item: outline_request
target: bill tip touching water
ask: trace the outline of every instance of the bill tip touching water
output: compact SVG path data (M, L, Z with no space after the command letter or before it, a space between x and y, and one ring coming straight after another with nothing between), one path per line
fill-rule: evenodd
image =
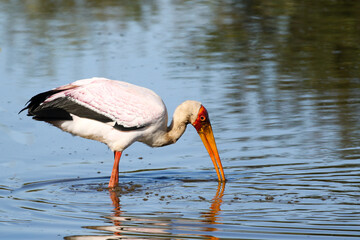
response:
M142 142L152 147L159 147L175 143L183 134L188 124L192 124L198 133L213 162L219 182L226 182L225 176L207 110L200 102L188 100L180 104L175 110L171 124L167 126L168 119L166 107L161 98L151 90L138 86L129 83L101 78L92 78L77 81L39 94L32 97L21 111L28 110L28 115L38 120L47 122L71 134L99 141L106 144L114 153L114 164L108 188L117 187L119 178L119 163L122 152L129 146L136 141Z

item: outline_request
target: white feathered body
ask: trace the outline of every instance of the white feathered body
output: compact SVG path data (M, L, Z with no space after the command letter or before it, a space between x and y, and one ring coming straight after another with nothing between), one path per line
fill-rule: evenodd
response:
M42 104L53 102L57 99L64 98L77 104L111 119L109 122L102 122L88 118L80 117L75 114L70 113L72 120L49 120L48 122L60 128L65 131L78 136L99 141L108 145L111 150L122 151L135 141L140 141L152 146L157 146L156 140L158 135L166 133L167 127L167 110L161 98L151 90L124 82L111 80L103 78L93 78L87 79L79 80L67 85L59 87L53 90L61 90L61 91L48 97ZM133 131L120 131L114 127L114 123L125 128L133 129ZM136 127L142 130L136 132Z

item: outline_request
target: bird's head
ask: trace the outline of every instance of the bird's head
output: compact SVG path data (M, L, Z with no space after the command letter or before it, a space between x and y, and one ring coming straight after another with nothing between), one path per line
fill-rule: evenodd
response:
M219 154L217 148L213 132L208 113L205 107L199 103L198 103L200 106L197 114L190 117L190 123L194 126L200 137L210 156L214 165L218 178L220 182L224 182L226 181L222 165Z

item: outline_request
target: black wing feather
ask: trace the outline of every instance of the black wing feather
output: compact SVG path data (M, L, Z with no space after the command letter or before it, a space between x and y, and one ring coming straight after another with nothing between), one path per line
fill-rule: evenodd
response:
M122 125L119 125L116 121L115 124L113 127L118 130L123 131L129 131L138 130L143 128L147 126L146 125L137 127L138 126L134 127L126 127Z
M50 109L59 109L64 111L68 113L71 118L70 113L80 117L85 118L91 119L106 123L107 122L111 122L115 120L113 119L112 119L86 107L80 104L68 97L60 97L52 101L44 103L38 107L37 108L35 114L39 114L37 113L43 111L47 111ZM57 119L60 120L69 120L67 119Z
M98 121L106 123L115 121L114 128L121 131L131 131L141 129L147 126L131 127L126 127L117 123L115 119L105 116L80 104L68 97L60 97L47 103L43 102L48 98L55 94L65 90L51 90L36 95L29 100L26 105L19 113L20 113L28 108L28 116L32 116L36 120L44 121L67 120L73 120L71 114L84 118L92 119Z
M27 105L21 110L20 110L18 114L19 114L25 110L28 109L28 116L34 116L32 113L34 109L35 109L49 97L59 92L64 91L62 90L50 90L36 95L31 98L25 105Z

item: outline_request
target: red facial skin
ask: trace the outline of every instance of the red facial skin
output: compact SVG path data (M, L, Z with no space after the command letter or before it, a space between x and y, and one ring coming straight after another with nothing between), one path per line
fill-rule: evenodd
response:
M201 105L198 115L198 116L194 123L192 124L198 132L201 131L201 127L205 124L210 124L210 122L209 118L208 113L204 106Z

